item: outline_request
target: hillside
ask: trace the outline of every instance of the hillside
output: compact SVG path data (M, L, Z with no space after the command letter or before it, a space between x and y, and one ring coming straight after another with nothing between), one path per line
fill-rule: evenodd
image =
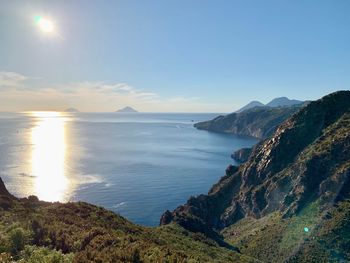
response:
M265 138L271 135L280 124L300 109L301 105L295 105L297 106L272 108L268 107L256 107L237 113L233 113L223 116L219 116L212 120L197 123L193 126L198 129L211 131L215 132L236 134L237 135L252 136L258 138Z
M234 251L219 247L216 243L201 234L192 233L175 224L156 228L141 227L132 223L108 210L81 202L64 204L43 202L33 196L21 199L17 199L8 192L0 178L0 262L5 263L16 261L32 263L45 262L59 263L78 262L192 262L258 262Z
M162 217L161 224L175 222L191 231L204 233L219 242L224 242L220 234L223 234L226 241L239 248L241 252L267 262L336 262L340 260L349 261L350 222L349 218L350 176L350 91L339 91L307 105L279 126L272 136L254 147L247 162L236 168L236 172L227 174L215 185L210 190L208 194L190 198L187 203L171 212L167 211Z

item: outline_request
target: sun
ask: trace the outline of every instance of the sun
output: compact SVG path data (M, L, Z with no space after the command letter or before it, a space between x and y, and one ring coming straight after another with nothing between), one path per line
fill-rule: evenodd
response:
M54 32L54 26L53 22L48 19L41 16L36 16L35 19L36 23L41 31L45 33L50 33Z

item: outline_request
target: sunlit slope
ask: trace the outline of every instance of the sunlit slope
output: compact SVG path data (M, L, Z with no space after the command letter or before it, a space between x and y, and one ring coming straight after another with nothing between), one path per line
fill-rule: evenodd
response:
M350 91L339 91L312 102L281 124L273 135L255 147L247 161L232 173L225 176L205 195L190 198L186 204L162 216L162 223L176 222L191 231L204 233L222 243L219 232L224 231L225 240L236 246L243 252L267 262L283 262L287 260L306 260L311 258L317 262L330 262L341 259L350 262L347 243L350 233L348 200L350 196Z
M23 258L29 262L38 262L44 258L48 259L55 256L65 262L257 262L257 261L233 251L219 247L214 242L200 234L191 233L176 225L170 225L157 228L147 228L133 224L122 217L102 208L81 202L63 204L42 202L33 197L18 199L9 194L1 181L0 186L0 254L0 262L10 262L10 256L17 260Z

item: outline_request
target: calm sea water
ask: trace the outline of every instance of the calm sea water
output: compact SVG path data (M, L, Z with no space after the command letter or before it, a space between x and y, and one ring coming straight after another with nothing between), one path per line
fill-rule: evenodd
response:
M183 203L192 195L204 193L223 175L227 165L235 162L229 157L233 150L254 145L258 141L251 138L212 133L195 129L193 123L213 118L218 114L160 114L88 113L60 113L34 112L32 113L0 113L0 174L11 192L20 197L36 195L41 199L49 201L75 201L80 200L95 204L117 212L135 223L152 226L157 225L161 214L167 209L171 210Z

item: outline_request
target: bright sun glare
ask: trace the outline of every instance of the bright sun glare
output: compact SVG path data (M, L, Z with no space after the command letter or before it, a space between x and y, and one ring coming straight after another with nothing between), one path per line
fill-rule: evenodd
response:
M45 33L52 33L54 30L54 26L53 22L48 19L41 16L36 16L35 19L36 23L41 31Z
M48 201L63 201L66 192L68 187L68 180L65 174L65 157L66 153L65 130L65 119L59 112L33 112L32 115L36 120L36 126L31 129L31 142L33 146L31 163L32 169L32 173L35 178L34 186L36 195L42 199Z

